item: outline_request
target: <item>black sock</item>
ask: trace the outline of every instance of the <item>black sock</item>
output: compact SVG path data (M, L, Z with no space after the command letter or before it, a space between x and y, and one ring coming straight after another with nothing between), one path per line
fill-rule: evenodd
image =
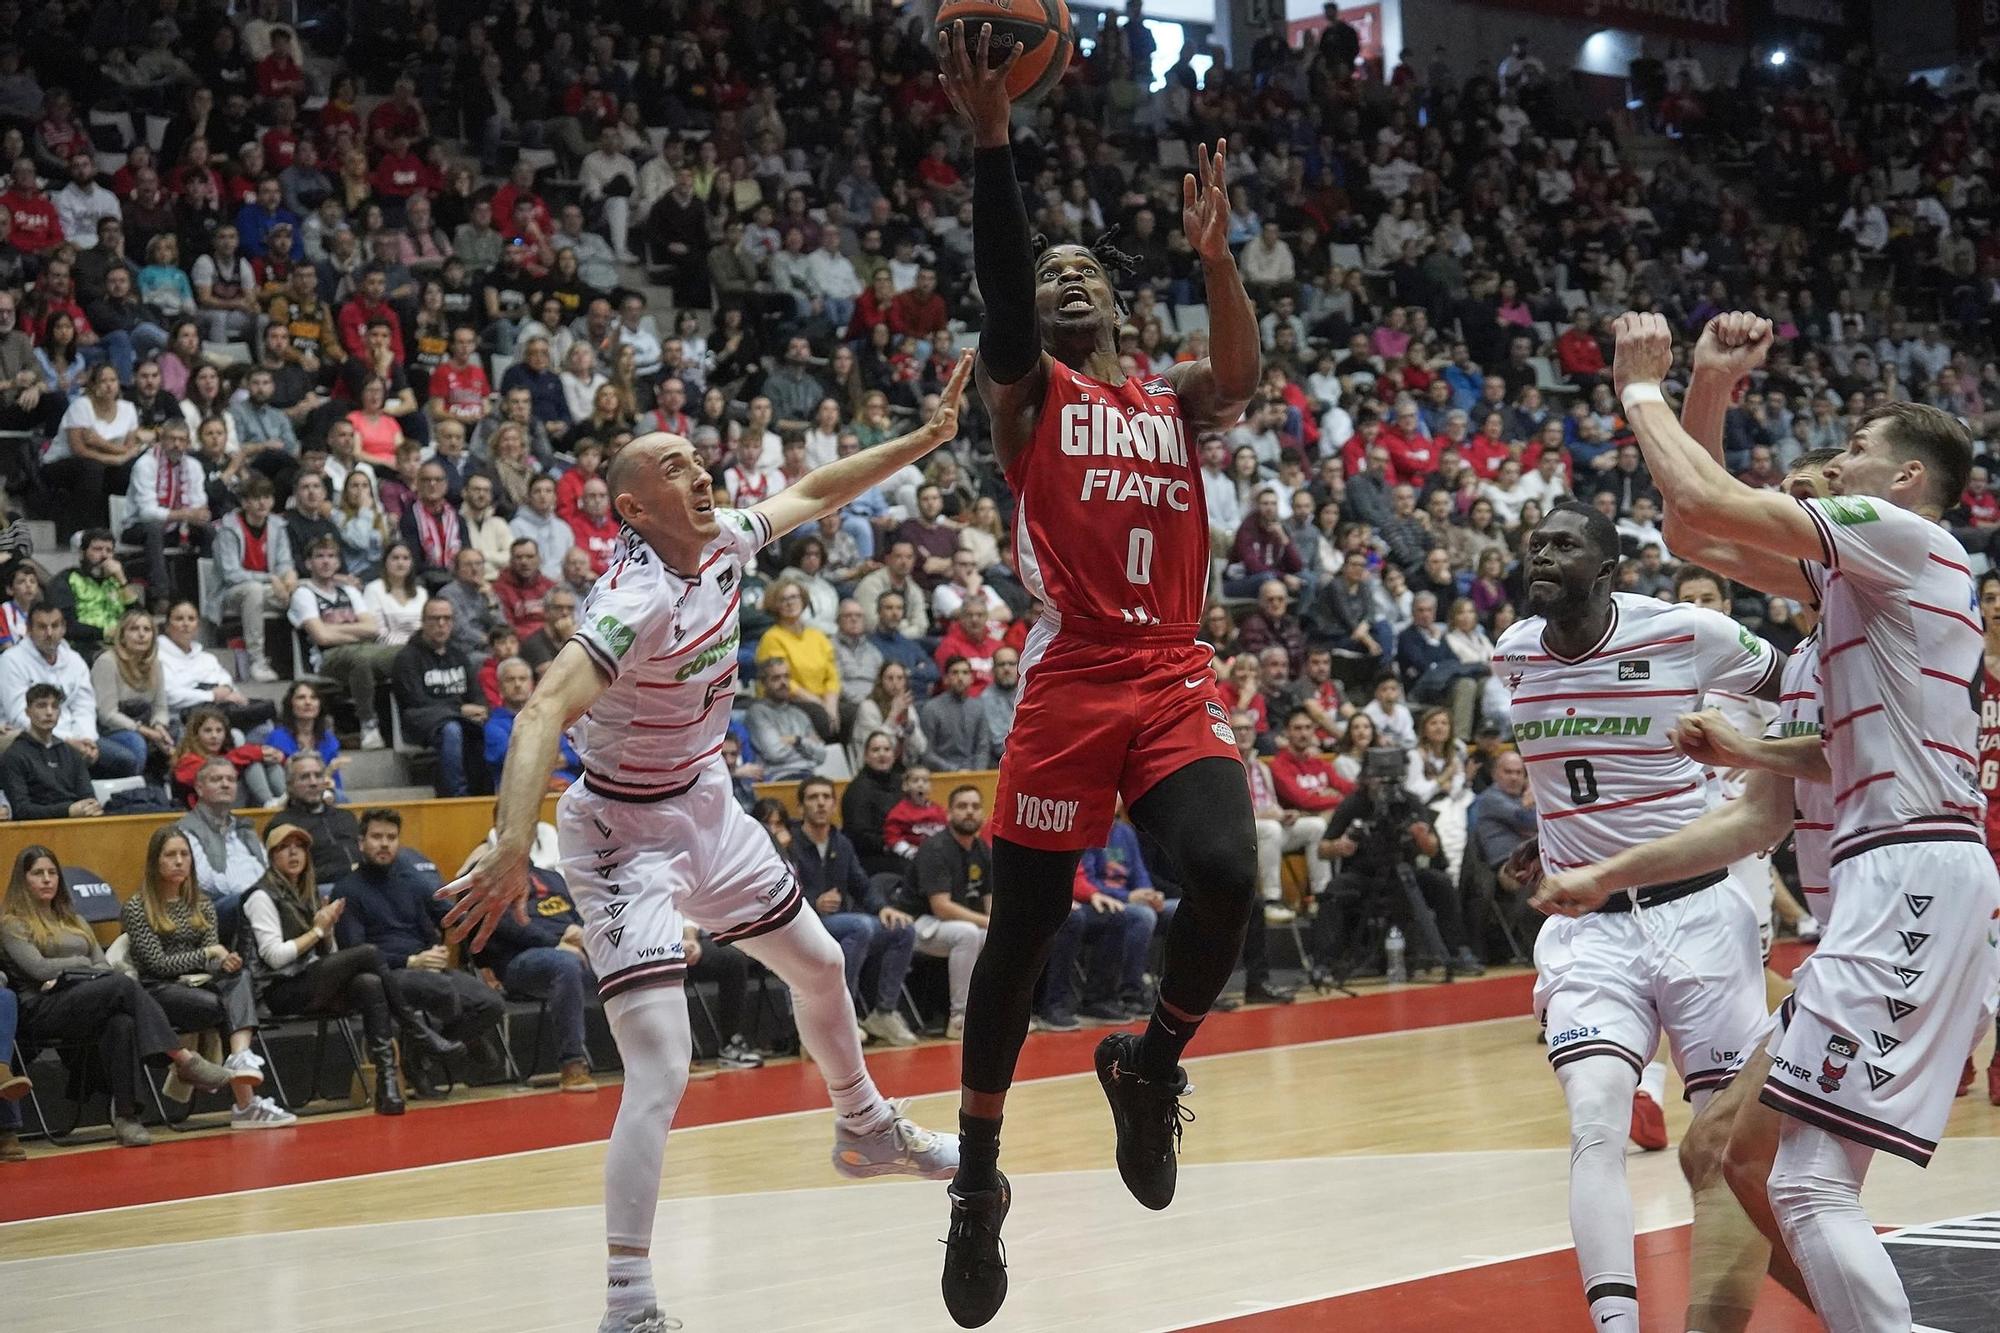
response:
M1185 1020L1167 1012L1162 1005L1157 1003L1136 1049L1134 1060L1137 1074L1151 1081L1171 1081L1182 1054L1200 1027L1200 1020Z
M959 1114L960 1132L960 1162L953 1185L962 1193L998 1188L997 1166L1001 1117L978 1117L961 1110Z

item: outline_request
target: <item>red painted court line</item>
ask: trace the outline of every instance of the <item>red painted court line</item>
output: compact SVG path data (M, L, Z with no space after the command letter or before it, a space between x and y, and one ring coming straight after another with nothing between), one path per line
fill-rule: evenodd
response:
M151 1148L64 1154L7 1167L0 1183L0 1223L354 1176L604 1140L619 1105L615 1088L592 1095L549 1095L418 1110L398 1119L371 1116L304 1122L295 1129L262 1133L209 1135L175 1142L162 1131ZM1533 978L1523 974L1314 1003L1212 1015L1189 1054L1212 1055L1529 1014ZM689 1085L675 1123L684 1128L826 1107L826 1089L814 1065L799 1061ZM958 1086L960 1051L955 1044L869 1054L870 1070L890 1097L944 1093ZM1088 1072L1103 1029L1033 1036L1024 1048L1017 1077L1022 1080Z
M1546 1333L1593 1333L1594 1327L1583 1301L1574 1251L1562 1250L1199 1325L1200 1333L1437 1333L1441 1330L1514 1329ZM1642 1333L1682 1333L1688 1282L1688 1228L1684 1226L1639 1236L1637 1249ZM1768 1279L1750 1325L1751 1333L1821 1333L1821 1322Z

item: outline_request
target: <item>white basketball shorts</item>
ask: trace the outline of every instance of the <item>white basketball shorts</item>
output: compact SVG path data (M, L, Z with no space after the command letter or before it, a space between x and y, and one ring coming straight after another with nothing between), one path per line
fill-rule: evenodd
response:
M1551 1067L1594 1056L1608 1056L1626 1061L1637 1075L1651 1059L1663 1031L1688 1094L1722 1087L1729 1068L1767 1016L1758 934L1745 891L1720 881L1709 887L1653 907L1550 920L1536 939L1534 1008L1545 1027Z
M685 972L683 928L690 921L724 944L778 930L799 913L802 901L798 885L763 829L738 806L725 767L710 763L680 794L647 800L618 799L576 781L559 799L557 823L562 869L584 922L585 948L603 999L641 986L681 983Z
M1839 903L1808 965L1798 972L1761 1100L1770 1106L1858 1143L1927 1165L1948 1118L1963 1062L1980 1037L2000 972L2000 879L1982 841L1929 840L1883 844L1835 862L1831 873Z

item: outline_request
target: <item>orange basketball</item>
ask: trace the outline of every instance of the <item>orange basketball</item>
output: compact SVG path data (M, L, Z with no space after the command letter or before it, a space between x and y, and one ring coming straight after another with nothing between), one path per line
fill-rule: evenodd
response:
M1064 75L1074 47L1070 15L1065 0L944 0L937 17L937 30L948 34L954 22L964 21L968 50L976 54L981 27L989 23L993 30L989 59L996 67L1008 57L1016 43L1024 50L1008 81L1008 90L1015 103L1030 103L1045 95Z

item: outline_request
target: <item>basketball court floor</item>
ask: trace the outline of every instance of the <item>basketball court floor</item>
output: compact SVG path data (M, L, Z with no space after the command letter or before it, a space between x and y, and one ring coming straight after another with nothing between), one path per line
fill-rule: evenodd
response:
M1195 1047L1178 1201L1157 1215L1130 1200L1111 1166L1112 1131L1089 1062L1101 1030L1031 1037L1002 1138L1016 1197L1006 1235L1013 1289L993 1330L1459 1333L1475 1330L1587 1333L1566 1223L1567 1136L1560 1098L1527 1015L1531 977L1518 973L1444 986L1413 987L1212 1017ZM82 1149L0 1169L0 1330L168 1329L585 1331L595 1327L601 1294L600 1165L618 1094L611 1085L591 1096L530 1093L414 1109L400 1120L329 1116L274 1133L168 1136L150 1150ZM937 1294L945 1211L942 1183L841 1181L831 1173L823 1089L812 1066L790 1061L692 1084L670 1143L655 1259L666 1308L692 1333L952 1329ZM2000 1110L1985 1104L1983 1080L1958 1106L1931 1171L1879 1156L1866 1191L1872 1217L1901 1231L1892 1244L1924 1330L1960 1333L2000 1330ZM1672 1152L1631 1156L1646 1333L1681 1333L1689 1210ZM931 1127L954 1126L957 1047L934 1043L869 1057L878 1081ZM1820 1325L1768 1283L1758 1333L1802 1333ZM1675 1088L1668 1122L1677 1142L1686 1117Z

